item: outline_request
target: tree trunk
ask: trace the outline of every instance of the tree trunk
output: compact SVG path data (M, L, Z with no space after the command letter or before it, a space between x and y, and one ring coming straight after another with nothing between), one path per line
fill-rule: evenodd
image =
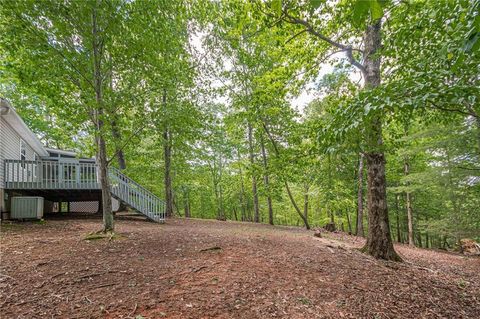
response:
M97 161L102 193L103 223L103 232L114 232L114 219L112 209L112 204L108 174L108 167L106 143L103 135L104 133L104 122L103 118L104 113L103 94L103 79L101 67L101 57L100 55L102 43L98 38L97 21L96 8L94 8L92 14L92 27L93 49L94 71L94 83L95 89L96 107L94 113L94 122L96 126Z
M413 219L413 215L411 203L411 195L409 191L407 191L406 194L406 209L407 213L408 229L408 243L411 247L415 246L414 241ZM409 165L407 161L405 161L404 166L404 173L406 177L409 173Z
M328 180L328 186L327 201L326 210L327 208L327 213L330 217L330 223L333 224L335 223L335 214L331 206L333 185L331 170L331 156L332 155L328 154L327 160L328 166L328 176L327 174Z
M302 220L307 230L310 229L310 224L309 226L308 220L302 213L297 204L292 194L287 181L284 181L284 184L287 191L287 193L291 202L295 209L295 210ZM273 147L275 153L278 158L280 154L280 153L279 149L265 122L262 122L262 127L263 125L264 130L268 137Z
M243 172L241 168L241 166L239 170L240 176L240 185L241 187L239 197L241 209L241 221L246 221L246 214L247 216L246 210L245 195L245 191L243 179ZM239 162L240 160L240 155L239 157Z
M308 222L308 216L309 200L309 196L308 192L309 190L309 186L307 185L305 185L304 200L304 210L303 212L304 220L307 220Z
M395 199L396 209L396 225L397 237L397 241L400 243L402 243L401 233L400 229L400 225L399 208L399 195L396 195Z
M165 202L166 216L169 217L173 216L173 192L172 188L171 167L171 138L170 133L168 127L168 123L164 123L163 139L164 153L164 178L165 198ZM166 113L167 101L167 97L166 90L164 90L162 101L165 113Z
M358 236L365 237L363 225L363 182L364 160L364 154L360 153L359 157L358 172L358 181L357 202L357 206L356 235Z
M237 220L238 222L238 216L237 211L234 205L233 210L233 214L236 222Z
M253 198L254 218L254 222L258 223L259 221L259 204L257 190L257 181L254 167L255 163L254 151L253 142L253 129L250 123L248 123L248 135L249 153L249 157L251 165L252 171L252 188Z
M285 181L284 183L290 200L295 209L297 213L300 217L304 223L305 227L307 230L310 229L310 226L308 222L308 216L304 216L302 213L295 200L287 182Z
M220 182L218 186L219 188L219 206L220 216L220 220L226 220L226 218L223 203L223 190L221 182Z
M365 155L367 162L367 171L368 189L367 193L368 209L368 230L367 242L363 249L366 252L376 258L390 260L401 261L401 259L395 251L391 237L387 204L386 189L385 156L384 156L382 132L382 111L372 111L371 118L367 121L366 134L366 138L368 149ZM367 26L364 39L365 45L364 51L365 85L366 90L380 86L380 59L377 55L378 51L381 47L381 21L380 19L371 25Z
M349 233L351 236L352 232L352 225L350 216L348 212L348 210L346 210L346 214L348 225Z
M265 169L264 178L264 182L267 193L268 214L269 222L270 225L274 225L273 214L272 198L271 198L269 186L269 179L267 158L265 148L264 142L262 136L261 143L261 149L263 161L264 171Z
M188 190L185 190L184 188L184 212L185 218L189 218L191 217L190 212L189 193Z

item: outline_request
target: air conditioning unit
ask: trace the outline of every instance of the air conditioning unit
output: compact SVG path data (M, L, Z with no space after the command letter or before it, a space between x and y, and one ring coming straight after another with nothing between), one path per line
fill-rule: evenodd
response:
M44 197L31 197L24 196L20 197L11 197L11 212L10 219L39 219L43 218L44 201Z

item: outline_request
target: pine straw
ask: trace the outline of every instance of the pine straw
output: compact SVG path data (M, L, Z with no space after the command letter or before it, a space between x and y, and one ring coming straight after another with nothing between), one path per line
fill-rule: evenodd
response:
M20 229L2 229L2 260L0 268L0 317L48 318L52 317L75 318L133 318L140 316L147 318L411 318L475 318L480 312L480 258L467 258L457 255L411 248L401 245L396 247L405 263L378 261L360 252L364 240L343 234L324 234L323 238L313 237L314 232L295 228L230 222L187 220L170 220L164 225L138 221L117 221L117 231L125 235L123 240L83 240L86 233L100 227L100 220L78 220L74 221L50 221L41 227L27 224ZM201 251L213 247L220 247L214 251Z

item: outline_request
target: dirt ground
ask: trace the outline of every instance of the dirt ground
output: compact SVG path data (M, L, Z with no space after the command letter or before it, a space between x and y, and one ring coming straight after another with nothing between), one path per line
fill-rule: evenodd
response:
M72 219L68 220L48 220L44 223L1 225L0 318L171 318L480 318L480 258L464 257L452 254L398 246L397 250L406 261L402 263L376 261L356 250L364 242L360 239L342 234L325 234L323 238L313 237L313 232L300 229L245 223L173 219L162 225L139 220L119 220L115 226L122 237L114 240L84 240L86 234L101 228L101 220Z

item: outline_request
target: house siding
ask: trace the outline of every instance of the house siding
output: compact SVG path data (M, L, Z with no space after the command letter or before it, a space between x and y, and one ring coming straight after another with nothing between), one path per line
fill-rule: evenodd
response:
M20 144L21 138L19 134L12 128L2 116L0 116L0 210L3 211L5 210L4 205L4 190L3 192L5 181L5 165L4 163L5 159L20 159ZM34 160L34 155L35 153L32 147L25 141L26 147L26 160Z

